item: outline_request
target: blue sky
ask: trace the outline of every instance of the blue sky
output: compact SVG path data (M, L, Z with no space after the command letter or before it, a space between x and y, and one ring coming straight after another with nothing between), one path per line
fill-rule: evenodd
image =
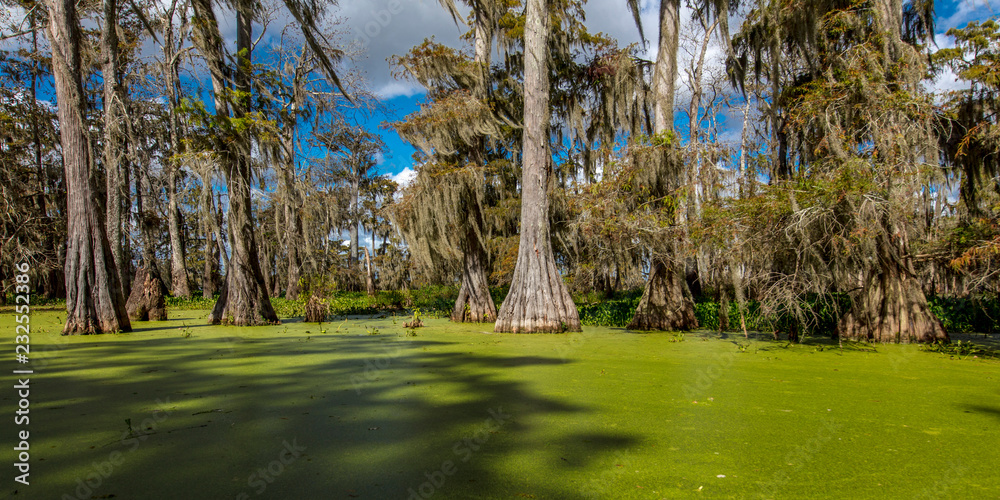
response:
M380 94L395 112L392 116L374 116L364 124L375 131L382 121L396 120L416 110L423 97L422 89L413 83L392 79L386 57L404 53L427 37L434 36L436 41L456 47L464 47L458 36L466 27L459 28L435 0L411 0L395 7L399 14L389 12L390 0L374 0L363 2L343 0L341 4L349 34L356 41L361 40L366 51L358 65L370 80L371 88ZM962 26L972 20L982 20L1000 14L1000 0L976 0L940 1L936 2L937 28L936 42L941 46L948 46L951 40L943 34L951 27ZM624 7L624 0L590 0L587 4L587 25L590 30L605 32L618 39L622 45L639 41L638 33L630 16ZM379 129L390 152L378 168L380 173L395 175L412 166L413 147L401 139L392 130ZM657 36L658 1L642 0L641 5L644 30L648 39L655 40ZM945 89L957 87L953 74L944 74L934 86ZM738 137L741 120L729 120L737 129L727 125L722 139ZM651 44L644 56L651 60L655 59L655 44ZM708 57L715 57L715 64L719 64L721 53L718 49ZM685 97L682 90L677 100L679 105L684 105ZM732 19L731 29L738 29L738 19Z
M467 28L463 25L457 25L436 0L340 0L337 10L332 12L341 43L350 47L355 54L350 69L364 75L367 87L378 95L392 112L366 117L360 124L381 134L389 152L376 168L380 174L396 175L411 167L414 148L399 138L395 132L380 125L400 119L416 110L423 97L423 90L413 82L396 80L391 74L387 58L404 53L428 37L434 37L436 41L455 47L463 47L460 36ZM588 0L586 11L588 28L594 32L604 32L618 39L622 45L639 41L639 36L630 15L624 8L624 0ZM940 46L948 46L951 40L942 34L953 26L963 26L971 20L982 20L1000 14L1000 0L937 0L936 5L938 35L935 39ZM642 0L642 21L646 35L651 41L657 38L658 0ZM262 40L264 44L275 42L288 18L279 8ZM220 11L218 15L223 36L232 44L235 40L234 17ZM958 86L953 75L943 74L934 87L946 89ZM727 126L720 139L739 137L739 129ZM721 64L721 52L717 49L709 54L710 63ZM159 49L149 41L143 53L150 57ZM23 18L23 13L7 11L0 14L9 19ZM655 60L655 44L650 44L644 57ZM0 48L10 48L20 42L15 40L0 41ZM682 83L677 101L682 107L686 99ZM42 85L43 98L51 92L51 86ZM738 18L730 22L732 30L738 29ZM742 120L728 120L738 128Z

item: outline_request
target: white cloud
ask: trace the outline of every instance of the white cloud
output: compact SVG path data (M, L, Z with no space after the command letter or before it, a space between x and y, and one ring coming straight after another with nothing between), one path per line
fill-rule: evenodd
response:
M949 17L937 20L937 26L939 30L946 31L953 27L957 27L964 28L969 21L980 20L997 15L1000 11L1000 0L961 0L954 13Z
M391 99L395 97L410 97L423 94L426 90L418 84L406 81L389 81L375 87L375 94L384 99Z
M401 190L402 189L410 185L416 177L416 172L410 167L405 167L401 172L391 175L390 179L399 184Z
M425 38L434 37L437 42L454 47L461 47L463 43L458 37L469 28L463 24L457 25L437 0L371 0L341 2L337 13L344 21L345 43L363 50L363 54L352 65L369 79L371 87L379 97L387 98L416 95L423 92L422 88L412 82L398 81L393 78L387 59L395 55L403 55L414 46L422 43Z
M397 0L373 0L365 2L341 2L338 14L344 19L347 32L346 40L364 48L365 54L354 64L370 81L370 87L382 98L421 95L425 90L414 82L394 79L386 59L394 55L401 55L431 36L436 42L460 49L466 44L459 36L469 29L465 24L457 25L437 0ZM639 42L639 33L631 16L624 7L624 0L590 0L585 7L587 28L593 32L603 32L617 39L622 46ZM648 43L647 50L642 50L641 57L655 58L658 32L658 0L642 0L641 17ZM465 14L468 9L460 4L460 10ZM688 16L690 11L685 8L683 15ZM394 5L397 13L391 12Z
M944 68L942 72L928 85L928 90L937 95L938 99L945 96L943 95L950 91L963 90L970 88L970 83L959 79L957 75L949 68Z
M956 74L951 69L946 67L932 81L927 83L927 90L937 95L938 100L944 97L947 92L951 91L968 89L970 86L968 82L960 80ZM936 49L955 48L955 41L953 37L949 36L943 32L935 34L934 41ZM944 25L939 24L939 28L944 28Z

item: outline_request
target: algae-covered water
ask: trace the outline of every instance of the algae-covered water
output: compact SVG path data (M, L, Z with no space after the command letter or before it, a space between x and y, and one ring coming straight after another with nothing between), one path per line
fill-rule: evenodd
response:
M277 327L244 328L207 326L204 311L172 311L169 322L136 323L129 334L73 337L58 336L63 313L52 311L32 315L29 425L3 425L7 475L1 495L16 499L160 499L285 498L289 499L542 498L1000 498L1000 361L923 352L916 346L848 346L807 342L797 345L704 334L633 333L617 329L587 327L581 335L494 335L490 325L458 325L432 318L408 337L401 318L358 318L320 325L289 321ZM15 483L17 431L30 429L30 485ZM20 399L9 371L0 398L6 423L11 423ZM14 315L2 313L0 327L11 338L8 368L25 368L13 362Z

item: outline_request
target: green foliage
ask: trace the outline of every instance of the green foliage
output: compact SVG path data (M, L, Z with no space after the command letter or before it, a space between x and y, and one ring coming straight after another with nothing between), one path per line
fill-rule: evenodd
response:
M329 306L330 316L370 315L408 309L418 310L421 317L450 317L459 289L455 286L435 285L413 290L393 291L379 291L373 298L362 292L333 292L325 300ZM744 312L747 331L785 331L797 324L803 334L829 336L834 332L840 312L845 311L850 307L850 299L844 295L811 296L802 303L803 319L799 320L789 311L765 311L758 301L748 301ZM1000 302L994 294L967 298L935 297L928 300L931 311L941 320L946 330L952 333L1000 333ZM624 328L630 323L642 295L641 288L617 293L609 300L594 292L578 294L574 297L582 325ZM702 329L718 330L719 304L709 300L696 300L695 314ZM307 296L303 295L296 301L272 297L272 305L280 318L303 317ZM197 296L190 299L166 297L167 307L179 310L204 310L214 307L216 298L208 299ZM738 303L730 301L728 313L730 330L739 330L740 312ZM507 292L506 287L491 288L492 298L499 308ZM58 305L60 301L47 301L46 304Z
M952 28L948 30L947 35L954 38L956 47L950 48L942 48L933 54L932 58L935 63L948 66L963 80L978 83L991 88L1000 88L1000 58L998 54L997 47L1000 42L1000 24L991 19L981 23L974 21L969 23L964 29Z
M61 298L49 299L42 295L32 293L29 298L29 304L33 309L41 307L64 308L65 306L65 299ZM16 294L14 294L12 289L11 293L7 293L5 303L7 307L13 307L16 305L15 300Z
M576 298L578 311L581 324L588 326L624 327L630 322L641 299L641 290L628 292L614 298L595 303L583 303L579 301L587 296Z
M212 309L218 299L218 295L206 299L202 295L198 294L189 298L169 296L165 296L165 305L169 308L179 310L197 310Z
M830 336L835 331L840 312L845 311L850 307L850 299L844 295L815 296L803 301L802 308L804 316L801 321L788 311L764 311L759 301L748 301L744 312L747 330L768 332L777 331L787 332L793 325L798 325L802 333L820 336ZM989 333L1000 332L1000 302L993 296L970 298L952 298L938 297L928 300L931 310L942 322L947 331L953 333ZM641 290L639 295L632 291L630 295L594 303L581 303L582 296L577 297L578 310L582 325L590 326L625 327L631 321L641 296ZM709 300L698 300L695 304L695 314L702 329L718 330L719 304ZM740 313L738 304L732 301L728 311L730 330L738 330L740 323Z
M425 315L437 317L448 317L451 313L458 295L458 286L431 285L405 292L409 297L408 306L420 308Z
M937 342L930 344L922 345L921 349L930 352L934 352L962 358L966 358L970 357L979 358L987 357L992 358L996 358L1000 357L1000 351L981 346L969 341L963 342L961 339L953 343L947 343Z
M330 292L322 300L327 303L330 317L358 315L370 315L413 308L420 309L422 315L432 317L449 317L457 296L457 286L428 286L417 290L389 291L378 291L375 296L369 296L364 292L354 292L340 291ZM303 316L308 298L304 293L299 299L294 301L283 298L271 298L272 304L280 319ZM214 303L202 308L210 308Z
M503 301L507 294L509 290L509 285L498 287L491 287L490 289L491 297L494 303L498 310L501 306Z
M290 300L279 297L271 298L272 306L279 318L288 318L301 316L305 316L305 303L308 298L303 296L298 300Z
M1000 303L995 295L986 295L986 296L966 298L942 297L935 297L928 300L928 304L933 314L942 321L945 330L951 333L993 333L1000 332Z

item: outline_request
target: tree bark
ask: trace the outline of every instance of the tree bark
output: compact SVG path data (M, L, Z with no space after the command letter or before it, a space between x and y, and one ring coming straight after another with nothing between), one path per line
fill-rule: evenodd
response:
M369 296L374 296L375 292L374 279L372 266L371 261L370 253L367 247L364 247L365 261L365 271L366 291Z
M721 284L721 280L720 280L718 303L719 307L718 314L718 331L723 332L728 331L730 328L729 318L730 302L728 288Z
M677 270L677 265L661 259L655 259L649 276L649 280L636 312L627 328L635 330L662 330L669 331L693 329L699 327L694 312L694 304L683 277Z
M263 278L263 287L270 292L273 288L274 281L273 274L273 269L274 259L271 251L266 244L261 244L259 250L261 256L260 265Z
M184 238L182 232L181 215L177 200L178 193L176 188L177 178L177 167L173 166L168 175L168 230L171 248L171 282L173 289L173 296L178 297L190 298L191 294L185 258Z
M549 31L548 0L528 0L525 29L524 81L524 116L521 227L518 255L510 291L500 309L495 327L495 332L536 333L582 331L577 309L556 266L551 244L548 191L551 174L551 158L549 154L549 95L547 42Z
M451 317L452 322L495 322L497 318L497 310L489 291L486 268L486 254L474 233L467 236L466 248L464 252L461 286Z
M273 213L273 218L275 237L274 241L264 247L270 249L268 263L268 267L271 278L269 283L270 297L280 297L281 293L282 278L281 253L283 239L281 233L282 205L275 203Z
M188 298L192 296L186 262L186 251L182 228L182 216L179 208L177 187L179 182L180 164L175 161L170 161L167 166L168 172L167 186L168 204L168 228L171 250L171 282L174 296ZM180 123L177 110L180 104L180 99L178 87L180 83L179 72L180 59L174 42L173 17L177 4L175 0L165 15L167 25L165 29L163 48L163 65L169 102L170 136L171 148L175 155L183 152Z
M229 194L228 220L232 254L228 262L225 287L209 319L212 324L222 323L243 326L274 324L280 323L271 303L261 268L252 214L250 140L248 135L242 134L234 139L233 150L225 155L223 166ZM236 5L237 15L237 58L235 86L241 97L237 99L233 108L235 118L243 118L249 110L249 100L251 72L251 7L248 0L242 0ZM223 99L222 94L216 93L215 100Z
M132 291L126 303L126 308L129 318L133 321L167 321L167 316L164 296L166 291L155 262L145 261L135 274L135 281L132 287Z
M58 104L58 113L67 195L67 224L68 236L65 266L67 297L67 316L63 334L100 333L132 330L125 309L125 302L104 225L99 216L91 171L91 161L85 121L85 100L82 82L81 53L82 40L74 0L46 0L49 16L49 39L52 52L52 68Z
M660 0L660 29L657 60L654 67L655 117L654 127L657 134L673 129L675 90L675 82L678 74L677 56L679 40L680 22L680 0Z
M909 257L909 246L905 236L901 236L903 229L890 224L887 231L881 236L877 251L878 267L868 273L864 289L854 301L852 309L838 321L837 332L841 338L886 343L900 343L949 341L949 337L942 324L931 312Z
M301 239L301 226L297 212L292 206L286 203L285 208L286 227L289 229L286 235L287 241L289 262L288 263L287 275L286 298L290 300L297 300L301 291L300 278L301 260L298 246Z
M349 230L350 252L348 260L348 266L353 270L358 259L359 241L358 227L360 223L359 197L360 189L360 160L355 157L354 162L351 181L351 188L349 206ZM351 156L358 156L356 153Z
M687 330L698 326L690 293L681 271L673 258L653 258L646 288L628 328L646 330ZM679 0L661 0L659 52L654 70L655 76L656 108L655 133L660 134L673 129L674 85L677 73L677 54L680 20L680 9Z
M102 71L103 80L104 134L103 150L106 179L106 228L115 267L122 289L123 296L128 296L130 292L129 258L123 248L123 239L122 229L125 225L123 219L122 194L128 185L123 181L122 164L125 162L121 128L126 117L123 111L125 94L121 81L121 75L119 41L117 34L118 16L118 0L104 0L103 5L105 19L101 40L101 49L104 60Z
M463 264L460 291L450 318L454 322L495 322L497 318L497 310L490 293L487 277L487 255L475 231L470 228L466 232L463 248ZM486 13L479 9L475 10L475 51L474 62L482 66L482 81L474 90L475 97L481 100L486 99L489 82L489 67L491 59L491 36ZM486 149L482 138L476 138L470 152L471 160L478 166L486 166ZM483 218L477 201L471 201L467 224L483 227ZM473 193L466 197L473 200L477 195Z
M202 230L205 241L203 256L204 262L202 280L202 293L204 298L211 298L215 295L219 269L218 264L219 256L214 227L215 216L213 208L212 186L208 177L203 177L202 196Z

